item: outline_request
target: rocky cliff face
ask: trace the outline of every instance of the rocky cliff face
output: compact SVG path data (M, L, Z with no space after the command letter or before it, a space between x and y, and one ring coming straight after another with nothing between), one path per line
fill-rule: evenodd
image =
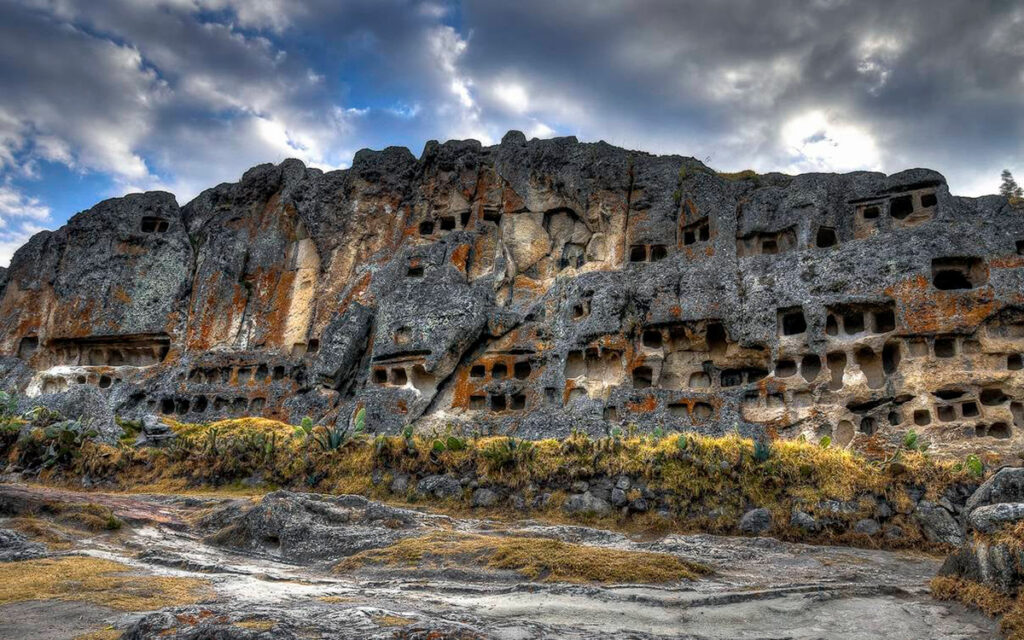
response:
M922 168L894 174L719 176L691 157L655 156L567 138L539 141L513 131L492 148L470 141L428 144L419 160L400 147L357 154L350 170L323 173L293 160L251 168L238 183L213 187L181 208L170 194L155 192L106 201L26 243L0 278L0 347L4 385L44 403L68 393L100 395L114 414L129 418L158 412L191 422L241 415L346 423L361 405L370 431L394 432L409 423L422 430L451 424L530 437L566 435L573 428L601 434L616 426L817 437L828 434L842 446L899 438L911 427L948 450L1014 451L1024 440L1024 217L999 197L972 199L952 196L942 175Z

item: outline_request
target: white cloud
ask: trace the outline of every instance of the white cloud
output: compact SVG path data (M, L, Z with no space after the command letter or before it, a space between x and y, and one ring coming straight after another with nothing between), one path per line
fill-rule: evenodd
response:
M43 204L36 198L26 196L8 185L0 185L0 220L22 219L27 218L39 221L47 221L51 213L50 208Z
M847 122L822 110L813 110L801 114L787 121L783 127L780 141L784 150L792 159L786 170L792 172L823 171L832 172L842 172L865 169L876 170L880 167L880 157L874 138L863 128Z
M49 222L51 213L49 208L36 198L25 195L10 185L0 185L0 266L7 266L15 251L33 235L44 229L42 225Z
M509 110L517 114L522 114L529 110L529 96L525 88L520 84L512 82L500 82L493 85L491 89L493 95L495 99Z

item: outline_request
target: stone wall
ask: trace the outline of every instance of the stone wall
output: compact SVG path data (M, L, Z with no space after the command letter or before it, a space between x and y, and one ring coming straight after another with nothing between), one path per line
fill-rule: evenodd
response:
M533 437L567 435L573 428L600 435L614 427L822 437L846 447L900 439L911 427L949 453L1018 451L1024 436L1024 214L997 196L973 199L952 196L941 174L920 168L886 176L878 173L767 175L726 180L692 158L656 156L568 138L530 141L511 131L498 146L484 147L473 141L429 143L418 160L403 148L358 152L349 170L321 173L294 160L252 168L238 183L218 185L180 208L169 193L139 194L102 202L55 232L40 233L20 249L0 281L0 363L4 386L42 401L83 384L98 388L115 414L130 418L160 412L190 423L253 413L295 422L308 414L326 424L349 420L357 406L366 407L368 430L382 432L462 424L468 429Z

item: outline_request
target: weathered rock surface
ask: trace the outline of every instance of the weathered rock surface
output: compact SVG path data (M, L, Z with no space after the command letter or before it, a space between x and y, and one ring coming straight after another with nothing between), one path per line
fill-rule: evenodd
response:
M969 517L975 509L983 506L1007 503L1024 503L1024 467L1004 467L987 479L968 499L963 510L964 517Z
M940 571L940 575L956 577L982 584L1006 595L1016 596L1024 584L1024 543L1012 535L1001 540L993 535L1001 532L1005 533L1024 518L1024 505L1020 502L1024 488L1024 467L1007 467L1000 470L979 487L968 499L963 511L968 534L960 548L948 556Z
M451 558L443 564L372 566L340 573L315 561L268 554L261 545L226 548L203 536L209 526L239 524L256 535L297 530L305 522L328 554L338 541L363 539L369 526L362 514L386 507L365 501L325 500L323 496L278 492L254 508L248 500L210 496L199 498L157 495L81 493L36 486L0 486L0 495L13 494L21 504L42 504L51 500L108 505L127 525L116 533L81 532L70 552L110 558L126 564L135 576L184 576L207 581L211 590L197 604L144 612L118 612L86 602L77 607L63 599L0 604L0 638L74 638L109 625L133 640L269 640L273 638L329 638L343 640L564 638L569 640L789 638L802 639L928 638L938 640L980 640L995 637L996 622L957 604L932 601L924 589L939 563L921 554L785 543L769 538L731 538L707 535L630 536L597 528L545 524L527 520L514 523L443 517L441 530L480 536L536 536L600 548L666 553L709 565L715 573L692 582L657 584L573 584L527 579L512 571L483 568L471 557ZM281 526L247 523L251 511L282 511ZM428 525L436 516L413 512L409 516L423 527L398 530L413 535L433 532Z
M948 509L938 504L923 499L918 503L914 516L920 525L927 540L931 542L959 545L964 542L964 533L960 524Z
M359 405L366 408L368 431L394 432L411 422L422 428L460 423L529 437L567 435L573 428L600 435L617 425L723 433L829 436L839 445L860 444L873 436L898 442L909 427L925 432L935 450L1013 452L1024 442L1024 238L1020 215L1001 197L953 197L940 173L918 168L889 176L866 172L726 179L689 157L657 156L566 138L530 141L513 131L499 145L484 147L474 141L430 142L418 160L405 148L358 152L349 170L324 173L294 160L252 168L237 183L215 186L182 207L167 193L138 194L102 202L56 231L38 234L19 250L0 280L0 382L40 403L81 388L95 388L111 413L135 419L157 413L192 422L249 414L290 420L347 421ZM111 414L89 410L106 434Z
M15 531L0 528L0 562L4 562L29 559L45 555L46 549L44 545L30 541L23 535Z
M741 532L755 535L767 532L772 527L772 515L769 509L763 508L757 508L749 511L742 516L739 523L739 528Z
M252 552L258 552L290 561L331 561L368 549L386 546L422 528L440 526L448 518L426 515L413 511L387 506L356 495L333 496L276 491L263 497L259 503L241 515L236 504L227 505L227 514L214 513L206 517L207 522L220 522L225 525L209 538L215 543Z
M969 524L972 529L985 533L992 533L1001 528L1011 525L1024 519L1024 503L1001 503L978 507L972 512L969 518Z

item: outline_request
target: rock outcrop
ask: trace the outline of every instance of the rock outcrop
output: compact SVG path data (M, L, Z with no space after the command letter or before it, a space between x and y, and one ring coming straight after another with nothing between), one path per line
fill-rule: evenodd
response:
M111 414L134 419L157 413L191 423L247 414L297 422L307 414L323 424L345 423L363 406L369 432L461 424L470 429L531 437L564 435L575 429L602 435L616 426L819 437L847 446L875 437L897 441L912 427L944 450L1011 452L1024 440L1024 217L1001 197L965 198L952 196L942 175L920 168L888 176L877 173L722 176L692 158L650 155L567 138L529 141L512 131L495 147L468 141L428 144L419 160L401 148L358 152L349 170L324 173L294 160L252 168L236 184L219 184L182 207L167 193L138 194L103 202L56 231L38 234L17 252L0 286L0 385L31 397L59 395L86 384L102 393Z
M1003 595L1016 597L1024 584L1024 550L1018 527L1024 520L1024 468L1007 467L1000 470L978 488L964 507L965 529L969 535L960 548L948 556L939 572L940 576L952 577L983 585Z

